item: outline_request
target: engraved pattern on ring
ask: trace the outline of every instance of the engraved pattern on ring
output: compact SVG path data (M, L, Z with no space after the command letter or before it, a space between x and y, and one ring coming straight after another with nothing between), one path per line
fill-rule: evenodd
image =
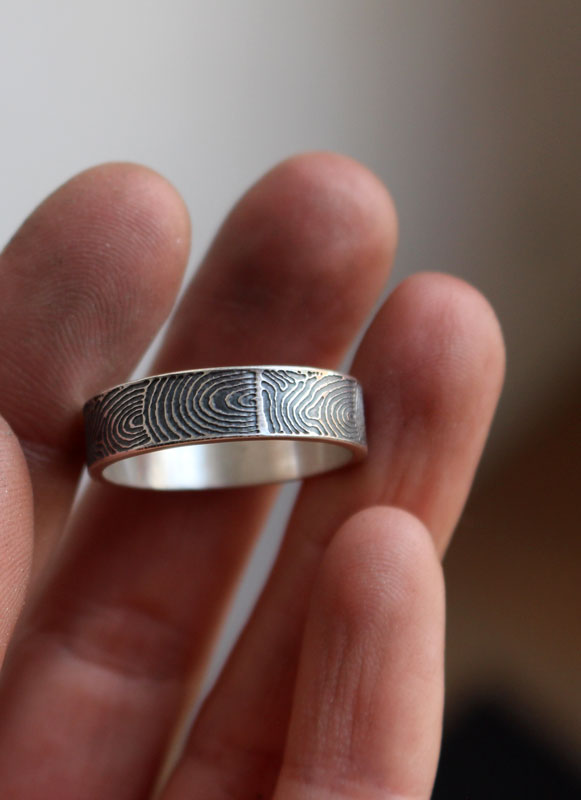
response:
M309 434L321 436L332 436L349 439L358 439L361 435L360 429L361 421L357 415L357 386L355 382L337 374L322 375L316 371L282 370L264 370L261 374L262 407L268 434Z
M145 392L150 380L146 380L113 389L90 400L84 407L85 426L87 449L87 460L89 464L119 451L130 450L150 445L151 438L143 423L143 415Z
M336 373L293 367L211 369L156 376L114 388L91 399L84 407L88 464L119 453L216 438L256 436L310 436L337 438L365 444L363 412L360 388L353 378Z
M144 424L150 434L153 443L158 444L178 442L182 440L226 436L235 430L241 434L258 434L255 382L254 374L247 370L214 370L198 373L169 375L152 378L145 394L144 411Z

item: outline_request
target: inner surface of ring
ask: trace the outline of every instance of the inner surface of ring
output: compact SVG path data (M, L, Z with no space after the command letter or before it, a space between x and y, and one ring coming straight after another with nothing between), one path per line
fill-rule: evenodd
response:
M114 483L126 486L166 490L218 488L268 483L298 479L342 466L352 459L353 454L349 448L328 442L273 439L207 443L173 447L145 453L112 463L104 468L103 477Z

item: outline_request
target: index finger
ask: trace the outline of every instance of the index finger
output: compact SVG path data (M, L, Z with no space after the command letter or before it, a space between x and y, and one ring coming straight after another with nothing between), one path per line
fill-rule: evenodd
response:
M0 363L0 410L20 440L30 468L34 495L38 563L42 561L61 530L73 497L83 461L83 439L80 410L84 401L98 390L127 376L171 309L186 263L189 247L189 219L180 195L160 176L144 167L128 164L108 164L81 173L48 197L24 223L0 257L0 339L3 348Z

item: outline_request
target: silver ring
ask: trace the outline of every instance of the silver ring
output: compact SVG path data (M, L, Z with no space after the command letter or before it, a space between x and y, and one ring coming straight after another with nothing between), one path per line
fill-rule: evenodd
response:
M117 386L90 399L83 408L87 445L87 463L91 477L125 486L162 490L223 488L294 480L337 468L363 459L367 451L361 386L355 378L337 372L307 367L269 365L202 369L157 375Z

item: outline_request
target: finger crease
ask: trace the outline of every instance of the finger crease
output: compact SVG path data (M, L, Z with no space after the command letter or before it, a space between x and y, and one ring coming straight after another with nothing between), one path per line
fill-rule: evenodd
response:
M149 611L121 606L87 605L81 611L67 617L66 622L62 620L43 621L41 627L27 635L32 639L47 642L64 650L76 659L91 665L100 667L118 676L135 680L148 680L158 683L183 680L187 671L189 648L186 634Z

